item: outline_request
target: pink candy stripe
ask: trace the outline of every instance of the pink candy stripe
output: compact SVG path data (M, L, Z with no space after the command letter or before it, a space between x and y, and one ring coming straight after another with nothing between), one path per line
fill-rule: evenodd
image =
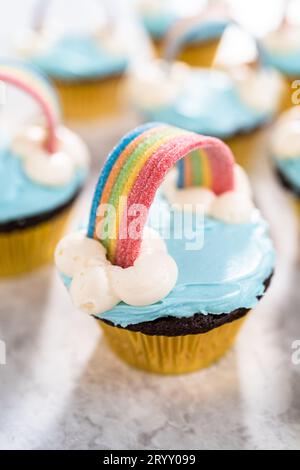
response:
M45 144L47 150L51 153L57 152L56 122L55 118L50 108L47 103L42 96L31 87L25 83L20 79L13 77L8 74L4 73L0 73L0 81L8 83L15 86L31 96L39 105L42 110L47 122L48 134L48 138Z
M209 164L211 168L211 178L212 176L211 187L212 191L217 195L219 195L227 191L228 191L228 181L231 185L233 182L233 171L232 167L228 163L228 158L224 158L224 154L220 152L220 149L215 146L211 146L205 149L209 157Z
M204 148L209 156L212 155L212 161L216 161L218 165L222 165L223 179L222 183L213 182L217 193L233 190L234 186L234 178L233 171L234 159L230 150L223 142L218 139L189 133L185 135L176 137L171 140L166 144L160 147L150 158L142 169L132 188L128 198L128 209L134 204L141 204L149 210L158 189L167 173L174 165L179 160L187 155L194 150ZM116 254L116 264L123 267L129 267L133 264L139 253L141 244L143 229L147 219L147 213L141 222L140 231L140 236L137 240L129 237L126 239L119 239ZM121 222L120 233L126 224L127 219L128 228L136 216L127 216L125 213Z

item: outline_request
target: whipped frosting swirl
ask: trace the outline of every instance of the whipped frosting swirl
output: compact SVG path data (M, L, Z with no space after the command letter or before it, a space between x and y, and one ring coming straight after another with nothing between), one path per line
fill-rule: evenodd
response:
M57 152L51 154L46 150L44 145L46 138L46 130L40 126L30 126L22 129L16 134L12 142L12 151L21 158L24 171L28 178L39 184L51 187L58 187L66 185L72 180L77 169L81 168L86 169L89 164L89 153L86 144L75 134L66 128L61 127L57 130L58 148Z
M112 266L106 257L106 251L99 241L88 238L83 233L78 233L70 235L61 240L56 249L55 256L55 261L59 270L63 275L71 277L70 292L71 298L75 306L90 314L100 314L112 308L122 301L129 305L138 307L150 305L159 301L169 294L177 282L178 271L176 263L172 257L168 255L166 245L155 230L145 227L140 254L132 267L122 268L118 266Z

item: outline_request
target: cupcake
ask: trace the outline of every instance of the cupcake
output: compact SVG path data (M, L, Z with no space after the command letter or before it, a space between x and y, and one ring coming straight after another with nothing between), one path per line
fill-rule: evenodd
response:
M229 23L229 19L227 14L221 6L221 2L216 2L216 5L204 7L206 2L185 2L184 6L181 1L147 1L141 1L141 10L143 22L148 32L152 38L158 55L175 57L191 65L197 66L208 67L212 65L215 56L222 36Z
M37 67L52 80L57 90L61 101L64 118L73 121L88 121L112 116L119 112L121 106L120 89L128 63L128 59L120 35L112 25L101 26L91 31L87 30L66 32L47 25L44 17L36 27L22 35L18 43L18 53L25 60Z
M282 80L278 73L272 69L255 67L244 65L225 70L192 68L178 62L171 64L161 61L149 63L129 77L129 89L131 98L139 114L145 121L150 120L160 121L202 134L209 135L223 139L230 147L234 154L238 163L248 168L252 165L254 152L264 136L264 129L275 117L281 104L282 88Z
M261 56L264 63L275 68L282 73L285 78L288 91L285 104L285 108L289 108L294 104L299 104L293 101L298 98L296 96L293 100L293 94L296 94L296 90L297 86L293 86L293 82L300 79L300 24L295 25L285 22L284 21L276 31L271 31L262 38L260 44Z
M206 137L164 124L150 123L131 131L116 146L108 157L100 175L95 191L87 230L68 235L58 243L55 256L57 267L76 307L93 316L113 351L128 364L147 371L165 374L190 372L205 367L219 359L231 346L247 314L257 303L268 287L274 267L274 249L268 234L268 227L252 203L250 186L244 171L236 165L230 149L221 141L212 137Z
M58 124L58 106L55 93L49 82L33 69L20 63L5 63L1 61L0 66L0 82L4 86L12 85L25 92L41 107L45 120L45 125L36 125L18 126L13 136L6 135L2 132L0 138L0 226L0 277L25 273L52 261L55 247L63 233L72 207L79 194L87 176L88 154L85 144L73 133Z
M271 140L270 151L277 175L283 187L287 189L293 197L294 204L298 214L300 215L300 106L296 106L282 114L273 129Z

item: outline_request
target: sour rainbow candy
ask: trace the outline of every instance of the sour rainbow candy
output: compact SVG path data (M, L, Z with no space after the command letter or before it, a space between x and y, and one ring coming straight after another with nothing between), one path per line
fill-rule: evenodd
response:
M191 177L186 178L181 172L187 169L186 165L180 166L179 183L188 179L188 185L206 186L218 195L234 189L234 158L228 147L218 139L210 137L206 137L171 126L159 123L150 123L139 127L124 137L114 149L108 157L101 173L94 195L90 217L88 233L89 238L100 238L107 251L108 258L114 264L124 267L132 266L139 253L143 228L147 218L147 212L141 217L140 234L137 240L127 236L127 229L136 216L128 213L122 202L122 197L126 198L127 208L131 208L135 204L140 204L149 211L157 190L168 172L177 162L186 157L185 161L192 161L189 170ZM106 204L114 208L116 216L114 230L106 236L101 236L101 225L104 215L102 211ZM197 159L197 173L193 175L193 163ZM203 166L203 178L200 173L201 169L198 163Z
M54 153L57 149L57 143L56 130L60 117L58 99L50 83L41 74L31 67L25 65L21 62L8 62L0 61L0 81L13 85L22 90L33 98L40 107L45 117L48 131L48 138L46 144L46 148L50 153Z

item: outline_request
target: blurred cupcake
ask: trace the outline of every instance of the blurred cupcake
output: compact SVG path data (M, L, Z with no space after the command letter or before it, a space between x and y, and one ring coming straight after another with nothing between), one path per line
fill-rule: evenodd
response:
M6 86L13 85L28 94L40 106L46 122L45 126L37 125L28 125L17 129L13 138L1 133L0 146L0 246L1 253L0 264L0 277L25 273L52 261L55 247L65 228L73 203L77 198L87 176L88 154L85 144L72 132L58 124L58 112L56 96L50 84L38 73L29 67L19 63L0 63L0 79Z
M141 7L143 21L146 28L154 42L158 55L177 58L191 65L197 66L208 67L212 65L215 56L222 36L229 23L229 19L227 13L227 8L224 14L224 3L220 1L206 2L192 1L184 2L184 4L180 1L154 1L142 0Z
M276 171L281 183L293 196L293 198L297 212L300 216L300 106L297 106L285 112L280 118L274 127L272 135L270 151Z
M269 32L261 40L260 46L262 59L265 64L273 67L283 74L285 78L288 90L285 104L285 108L289 108L294 104L299 104L293 101L293 95L299 86L293 86L293 82L300 79L300 24L294 25L286 21L284 21L277 30Z
M152 372L167 374L190 372L207 366L220 358L230 347L248 312L256 305L268 286L274 267L274 251L266 224L253 204L248 180L242 169L235 164L230 149L218 139L206 137L164 124L150 123L133 130L117 144L107 159L97 184L91 210L88 230L67 236L59 243L56 252L56 263L75 306L94 317L102 329L109 344L118 356L132 366Z
M203 69L191 68L181 63L170 64L161 61L149 64L138 70L130 77L129 84L130 94L135 105L141 116L146 120L154 120L164 122L184 128L191 131L207 135L211 135L223 139L230 146L239 164L250 167L252 161L253 153L263 136L263 130L275 117L281 104L282 82L278 73L271 69L246 66L236 67L228 71L222 71L214 69Z
M120 88L128 63L128 59L119 33L112 23L102 24L98 27L66 31L65 29L48 25L45 18L46 10L39 14L39 20L33 25L32 29L24 33L18 41L18 53L27 61L37 67L52 80L57 90L61 100L64 118L68 120L87 121L110 116L116 114L120 109L121 104L120 93Z

